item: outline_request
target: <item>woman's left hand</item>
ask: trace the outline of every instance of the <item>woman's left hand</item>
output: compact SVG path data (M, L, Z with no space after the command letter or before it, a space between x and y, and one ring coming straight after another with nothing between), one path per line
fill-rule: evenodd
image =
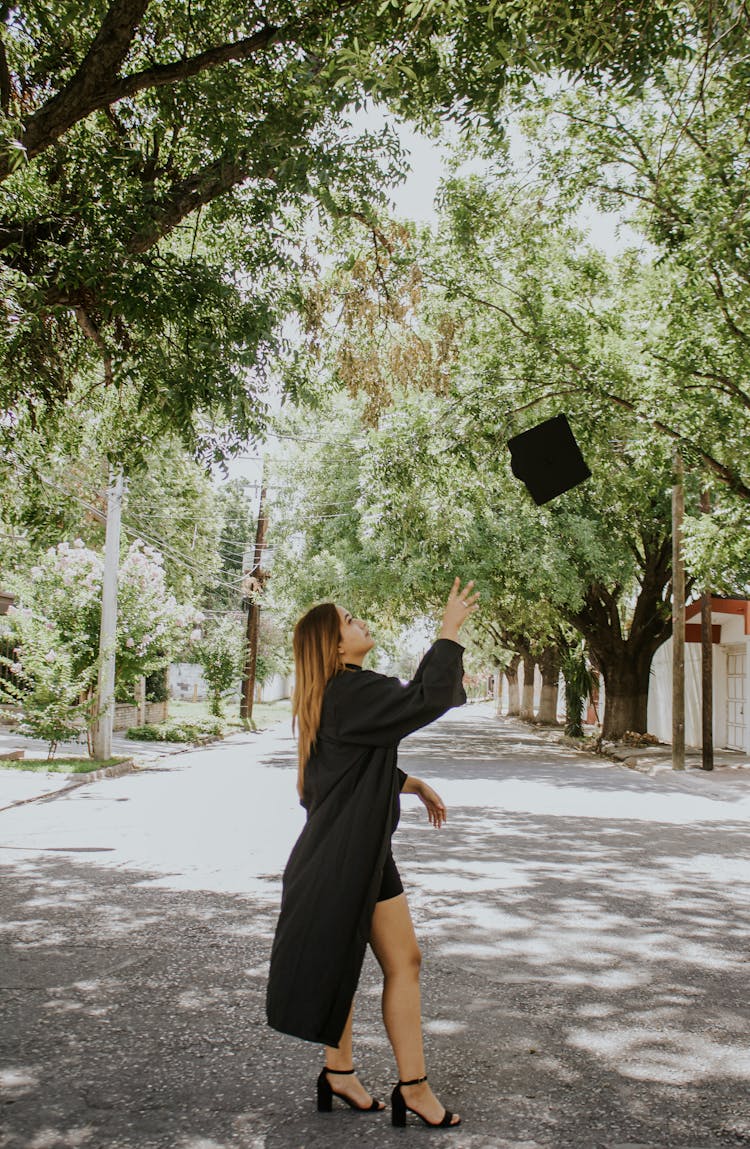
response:
M439 795L425 782L421 780L418 796L427 809L428 817L429 822L436 828L440 828L447 820L447 811L445 805Z

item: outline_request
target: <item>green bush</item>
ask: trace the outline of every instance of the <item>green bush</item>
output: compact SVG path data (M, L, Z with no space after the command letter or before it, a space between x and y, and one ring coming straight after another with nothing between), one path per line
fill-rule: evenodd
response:
M157 703L168 701L169 697L169 691L168 676L164 668L160 668L146 676L146 702Z
M149 724L139 727L129 728L126 733L126 737L133 740L149 741L197 743L207 736L222 736L224 728L223 723L209 720L202 720L194 723L179 723Z

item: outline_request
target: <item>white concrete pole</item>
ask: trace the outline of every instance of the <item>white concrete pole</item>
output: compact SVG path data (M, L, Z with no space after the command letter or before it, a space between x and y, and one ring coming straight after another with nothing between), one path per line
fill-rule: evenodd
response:
M108 493L99 652L101 660L98 678L97 701L99 716L93 730L93 757L97 760L105 760L111 757L112 739L115 703L114 693L115 673L115 648L117 617L117 581L119 562L121 512L123 490L123 475L120 471L110 482Z
M672 651L673 655L672 698L672 767L676 770L685 770L685 571L682 551L684 510L684 471L681 453L677 448L674 453L673 466L672 529L673 558L672 567Z

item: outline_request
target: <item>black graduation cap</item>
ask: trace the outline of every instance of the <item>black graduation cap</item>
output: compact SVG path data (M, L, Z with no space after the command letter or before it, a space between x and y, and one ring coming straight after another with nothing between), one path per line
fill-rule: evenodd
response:
M542 505L591 477L591 472L585 462L565 415L560 414L510 439L507 444L511 454L511 468L515 476L523 481L537 505Z

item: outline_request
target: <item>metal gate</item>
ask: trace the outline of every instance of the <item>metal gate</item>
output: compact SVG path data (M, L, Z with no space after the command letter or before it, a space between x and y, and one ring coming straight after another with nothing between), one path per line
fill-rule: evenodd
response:
M745 684L746 660L744 647L736 647L727 649L727 747L731 749L745 750L745 720L744 716L745 702Z

